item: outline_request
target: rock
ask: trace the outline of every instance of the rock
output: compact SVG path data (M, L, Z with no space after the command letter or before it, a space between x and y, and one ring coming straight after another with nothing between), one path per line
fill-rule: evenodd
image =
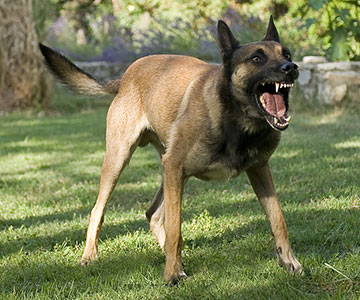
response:
M334 67L337 71L331 71L323 73L318 82L318 98L320 102L331 105L332 104L338 104L345 100L349 90L351 90L355 87L357 87L357 90L360 91L360 72L350 71L338 71L339 63L335 63ZM350 97L349 101L359 101L356 99L351 99ZM355 97L359 99L359 96Z
M318 96L318 100L322 103L329 105L334 104L340 104L345 97L347 92L347 86L346 84L342 84L334 86L333 86L326 83L322 84L319 84Z
M298 86L300 91L307 100L312 101L316 101L320 104L331 105L340 105L343 101L360 102L360 62L337 62L313 63L315 60L304 60L303 62L299 63L299 73ZM304 61L311 61L311 63L305 63Z
M304 56L302 62L305 64L311 64L326 63L327 61L325 57L321 56Z
M303 71L302 69L299 73L298 83L303 86L308 84L311 80L312 76L311 71L308 69L304 69Z
M328 63L318 64L317 67L318 71L323 72L327 72L336 71L334 70L346 71L351 70L352 66L352 63L350 62L330 62L332 63Z
M90 74L100 81L106 81L108 80L120 78L130 64L120 63L110 63L102 61L98 62L82 62L74 63L86 72Z

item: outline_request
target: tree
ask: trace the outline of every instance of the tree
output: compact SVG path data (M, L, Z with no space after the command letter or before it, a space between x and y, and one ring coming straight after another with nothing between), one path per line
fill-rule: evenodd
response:
M297 9L294 12L295 16L299 14L306 23L302 26L307 28L308 38L315 40L320 39L322 51L332 60L336 61L343 60L360 60L360 28L359 24L360 12L360 0L312 0L308 1L300 0L295 2L298 7L294 5L293 9Z
M0 111L10 111L15 109L32 108L39 107L44 109L49 102L51 91L51 83L38 48L38 44L37 37L32 22L32 0L4 0L0 2L0 105Z

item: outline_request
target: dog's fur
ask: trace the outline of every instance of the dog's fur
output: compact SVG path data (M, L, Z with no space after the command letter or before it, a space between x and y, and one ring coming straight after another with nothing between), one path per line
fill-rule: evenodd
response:
M181 257L182 240L181 233L181 202L184 185L191 175L204 180L233 177L245 170L270 223L280 264L290 273L302 273L302 268L292 251L288 240L286 226L274 188L268 162L280 139L280 131L286 128L290 119L287 114L289 89L298 75L297 66L292 62L289 50L280 44L279 36L271 16L265 38L259 42L240 45L224 22L218 21L218 39L223 65L212 65L192 57L171 55L154 55L142 58L132 64L121 79L102 84L74 65L68 59L43 45L39 45L47 64L54 74L73 89L88 94L116 94L107 114L106 151L102 169L99 193L96 204L91 212L85 248L81 263L86 264L98 257L97 242L106 203L120 175L137 146L153 145L162 158L163 181L146 214L152 233L166 253L165 280L175 282L186 276L184 272Z

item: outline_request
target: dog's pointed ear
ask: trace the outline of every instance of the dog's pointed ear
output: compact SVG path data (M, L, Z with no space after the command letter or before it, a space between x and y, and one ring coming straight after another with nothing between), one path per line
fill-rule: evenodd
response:
M280 43L280 40L278 32L274 23L272 15L271 14L267 30L267 32L264 38L263 37L263 41L275 41Z
M227 24L223 21L219 20L217 24L217 30L218 42L220 50L220 53L223 59L224 60L229 57L234 50L240 46L239 42L236 40Z

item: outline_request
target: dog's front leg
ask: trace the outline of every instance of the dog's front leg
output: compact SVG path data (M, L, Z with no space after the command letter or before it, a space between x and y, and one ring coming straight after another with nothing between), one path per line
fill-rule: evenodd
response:
M278 201L275 191L270 170L268 163L260 167L253 167L247 170L247 174L254 190L261 204L270 223L271 229L275 238L276 250L279 260L280 265L288 272L293 274L296 273L302 273L302 267L293 253L288 239L288 235L285 221L281 210Z
M182 278L186 278L186 274L183 270L181 255L182 242L181 231L181 200L185 181L182 173L182 169L179 165L174 163L170 158L163 156L163 163L164 193L165 225L165 243L164 247L166 258L166 263L165 267L164 278L166 281L170 281L175 284Z

